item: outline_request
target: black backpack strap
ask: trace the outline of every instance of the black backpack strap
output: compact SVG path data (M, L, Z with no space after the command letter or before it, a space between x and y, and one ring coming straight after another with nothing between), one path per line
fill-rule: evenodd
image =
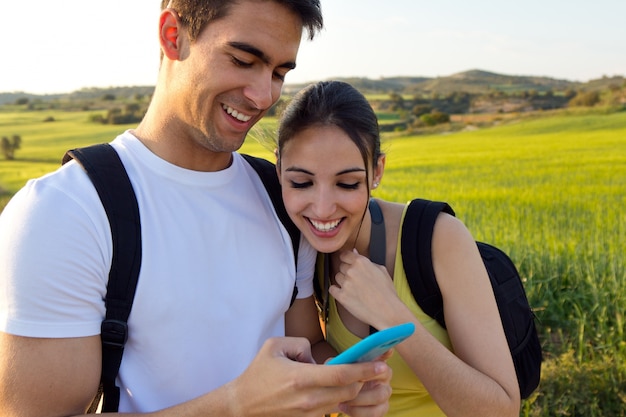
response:
M371 220L371 227L369 247L369 257L372 262L381 265L385 265L386 251L386 237L384 219L382 212L378 203L372 198L369 202L369 208Z
M125 169L116 151L107 143L67 151L62 163L74 159L84 168L95 187L108 217L111 230L113 254L106 295L106 317L101 326L102 352L102 374L101 379L104 398L102 412L113 412L118 410L120 393L115 383L121 362L125 343L128 336L127 321L130 313L141 266L141 231L139 211L135 194Z
M425 313L437 320L440 325L445 328L442 296L434 274L431 251L434 226L439 213L444 212L454 215L452 208L446 203L420 199L416 199L409 202L402 227L401 242L401 251L403 264L408 282L415 300Z
M378 203L375 199L371 198L369 201L369 207L371 222L369 249L369 259L374 263L385 266L386 262L386 233L383 213ZM378 330L371 325L369 327L370 334L374 333Z
M264 159L245 154L241 154L244 158L254 169L257 173L266 189L279 219L287 231L291 239L297 271L297 266L300 238L300 232L296 225L291 220L285 208L282 197L282 190L278 178L275 165ZM296 285L294 285L294 290L292 295L291 304L295 301L298 290Z

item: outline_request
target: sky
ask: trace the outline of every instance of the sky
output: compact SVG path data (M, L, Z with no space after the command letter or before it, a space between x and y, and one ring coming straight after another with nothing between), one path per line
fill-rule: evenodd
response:
M296 69L287 75L286 84L306 82L342 77L367 77L373 79L398 76L446 76L473 69L478 69L509 75L545 76L573 81L586 81L604 76L626 75L626 0L529 0L517 2L500 0L322 0L325 28L314 41L302 40ZM3 43L0 52L0 92L25 92L37 94L67 93L81 88L144 85L154 85L157 77L159 55L157 34L160 0L66 0L59 2L44 0L7 1L2 10Z

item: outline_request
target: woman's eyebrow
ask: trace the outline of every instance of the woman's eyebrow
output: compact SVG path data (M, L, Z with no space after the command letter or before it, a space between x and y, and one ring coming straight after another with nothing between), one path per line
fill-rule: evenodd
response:
M355 172L365 172L365 169L360 167L354 167L352 168L348 168L338 172L334 175L338 176ZM303 168L297 166L293 166L285 169L285 171L290 172L297 172L304 173L308 175L314 176L315 174Z
M341 175L356 172L365 172L367 171L363 168L359 167L355 167L351 168L345 169L337 173L336 175Z
M311 172L303 168L301 168L297 166L291 166L293 167L286 168L285 171L290 172L298 172L303 173L313 176L315 175Z

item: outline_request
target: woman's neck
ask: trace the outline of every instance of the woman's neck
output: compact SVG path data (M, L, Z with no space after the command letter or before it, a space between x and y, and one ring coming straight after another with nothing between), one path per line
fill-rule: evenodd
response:
M369 250L371 227L371 219L369 209L367 209L359 229L355 230L352 237L347 240L344 246L339 250L330 254L331 265L331 269L335 269L335 266L339 266L339 257L342 251L351 251L355 248L360 255L369 257Z

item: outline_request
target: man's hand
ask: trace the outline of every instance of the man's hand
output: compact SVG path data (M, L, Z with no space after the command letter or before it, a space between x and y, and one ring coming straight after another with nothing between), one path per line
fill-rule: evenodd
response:
M266 342L257 356L245 372L228 386L229 399L234 408L233 415L260 416L313 416L317 417L341 410L356 417L375 417L384 415L388 408L388 400L391 390L389 384L392 370L383 362L379 361L347 365L328 366L315 364L311 355L309 342L303 338L273 338Z

